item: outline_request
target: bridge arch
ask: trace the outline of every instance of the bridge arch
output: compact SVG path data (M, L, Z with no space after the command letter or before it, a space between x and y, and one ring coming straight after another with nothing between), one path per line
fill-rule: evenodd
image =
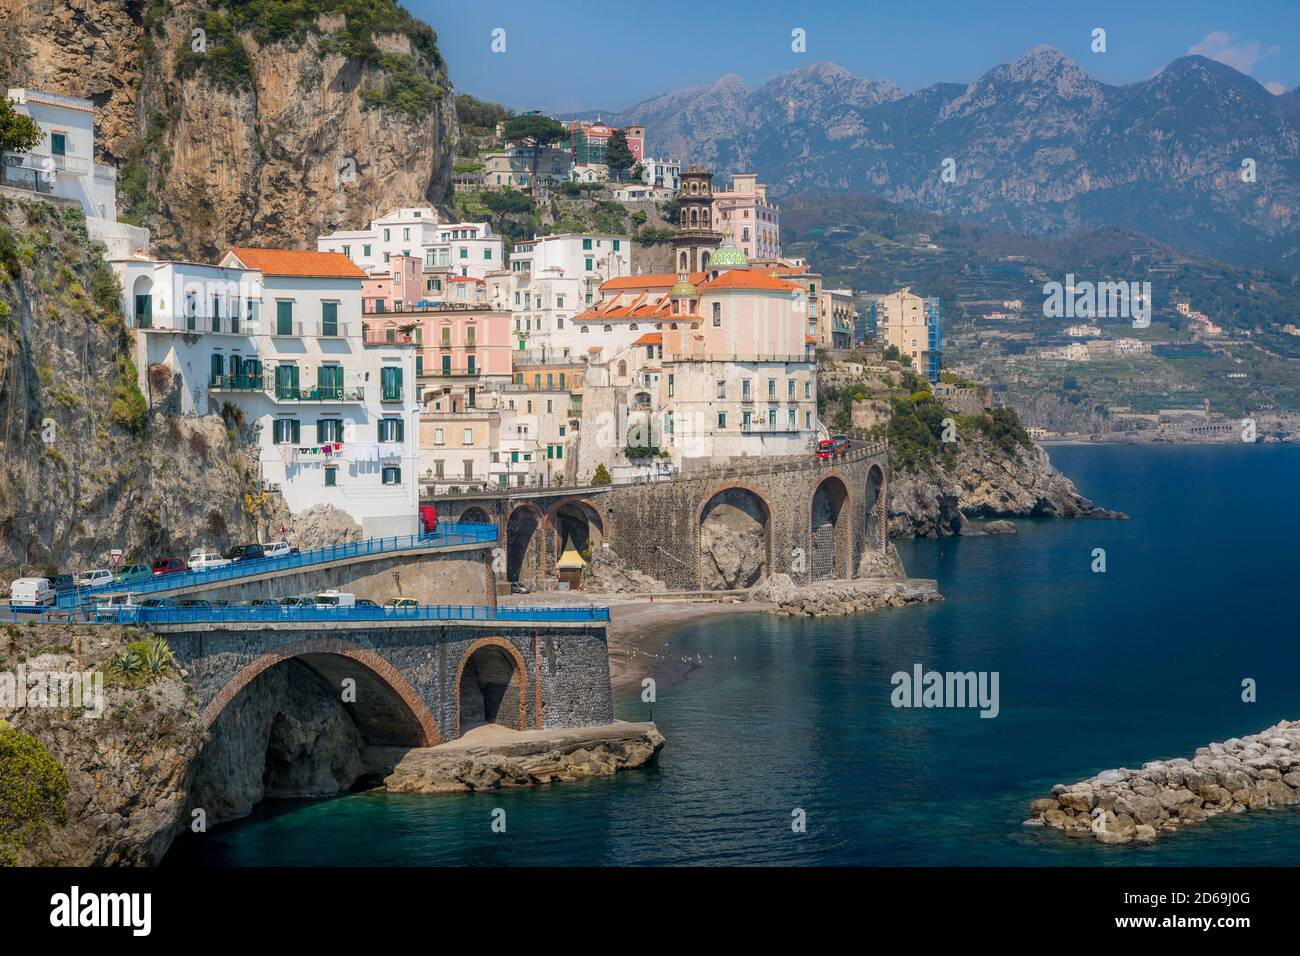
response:
M546 517L539 507L531 502L524 502L513 507L507 519L505 533L505 543L507 558L507 580L512 582L536 580L544 575L544 532Z
M389 661L373 650L336 638L313 638L291 643L264 654L244 666L221 688L201 713L205 727L210 728L239 693L266 670L290 660L300 661L336 687L342 678L356 680L356 703L344 703L362 735L373 743L390 743L428 747L443 743L442 734L430 709L419 692Z
M864 498L864 514L865 548L885 550L887 534L887 522L884 472L878 464L872 464L867 473Z
M754 485L732 482L710 488L697 509L695 525L697 580L700 588L708 590L730 590L750 587L773 573L773 512L767 496Z
M565 498L552 505L547 514L547 525L553 545L553 555L557 563L564 545L567 540L581 553L590 553L604 542L607 525L603 510L589 498Z
M501 637L491 636L477 639L464 652L458 666L455 680L457 715L456 737L462 736L471 724L496 723L522 731L527 727L527 666L521 653L511 642ZM534 700L534 709L540 712L540 701ZM511 692L512 685L518 690Z
M810 503L809 567L813 581L850 577L852 573L853 536L852 525L851 496L847 482L839 473L830 473L820 478L813 491Z
M492 520L484 508L477 506L467 506L460 514L457 518L457 522L466 523L493 524Z

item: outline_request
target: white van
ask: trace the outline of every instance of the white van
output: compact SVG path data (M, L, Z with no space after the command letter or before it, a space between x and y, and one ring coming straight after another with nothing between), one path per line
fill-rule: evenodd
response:
M315 606L319 608L353 608L356 604L355 594L333 590L328 590L316 595Z
M34 578L20 578L13 581L10 588L10 608L16 610L37 610L53 606L56 601L56 593L50 580L42 577Z
M205 571L226 566L232 563L230 559L222 557L219 553L198 550L188 555L187 564L191 571Z
M292 553L292 549L289 543L284 540L278 540L263 545L263 558L276 559L286 557Z

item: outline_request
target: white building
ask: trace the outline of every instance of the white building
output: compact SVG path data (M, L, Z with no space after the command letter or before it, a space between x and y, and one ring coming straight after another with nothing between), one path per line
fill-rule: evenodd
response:
M645 158L640 161L642 172L642 180L645 184L657 187L669 189L675 192L680 189L680 179L681 167L679 162L671 160L663 161L650 158Z
M106 244L108 258L123 258L146 252L149 244L148 230L116 221L116 167L94 163L94 104L90 101L22 88L10 88L7 95L16 112L33 120L45 134L44 141L29 153L5 152L0 165L0 185L78 201L85 212L89 236Z
M439 219L437 212L433 207L407 207L398 209L370 222L369 227L361 230L337 231L317 238L317 251L341 253L367 272L384 269L391 255L421 256L425 247L437 244L440 240Z
M135 335L140 386L153 403L166 397L152 394L151 366L165 365L180 382L182 413L212 414L228 403L240 409L256 441L262 482L281 495L292 513L323 502L347 512L369 536L415 533L417 526L418 407L413 345L362 340L361 284L366 274L340 254L232 247L217 266L136 258L112 261L124 288L123 311Z

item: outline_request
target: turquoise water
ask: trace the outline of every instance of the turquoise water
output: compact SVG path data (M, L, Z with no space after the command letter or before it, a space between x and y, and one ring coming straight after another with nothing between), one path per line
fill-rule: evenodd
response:
M360 794L312 803L264 804L252 818L177 842L168 863L214 865L986 864L999 865L1109 864L1294 865L1300 857L1300 810L1218 818L1144 848L1109 848L1020 824L1029 800L1100 769L1189 754L1207 742L1257 731L1282 718L1300 718L1300 660L1296 625L1299 447L1059 448L1050 452L1056 464L1101 505L1131 513L1131 521L1021 521L1018 536L899 542L910 573L938 579L945 603L827 621L789 620L751 613L685 626L671 638L670 655L701 655L704 664L660 694L652 714L669 740L658 766L603 780L537 790L447 797ZM1001 714L981 720L975 710L892 708L889 677L918 663L935 670L998 671ZM652 708L637 701L619 705L622 718L648 718ZM1258 703L1241 702L1241 680L1258 681ZM807 833L791 832L793 809L807 811ZM1106 549L1106 574L1091 572L1094 548ZM506 833L490 829L495 808L506 810Z

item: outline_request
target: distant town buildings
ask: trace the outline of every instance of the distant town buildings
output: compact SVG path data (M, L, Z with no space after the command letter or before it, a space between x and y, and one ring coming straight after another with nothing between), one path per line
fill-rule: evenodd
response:
M938 381L941 361L942 326L940 304L938 298L922 298L905 288L892 294L876 296L876 322L879 336L885 346L892 346L911 359L915 368L933 383Z

